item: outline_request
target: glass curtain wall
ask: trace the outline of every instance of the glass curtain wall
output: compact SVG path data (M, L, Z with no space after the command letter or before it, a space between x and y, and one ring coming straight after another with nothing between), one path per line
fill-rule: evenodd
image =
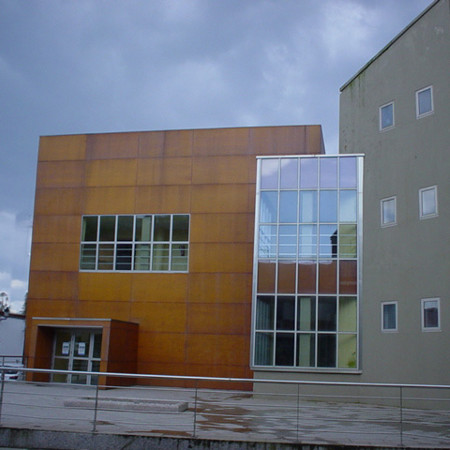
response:
M342 156L258 157L257 193L256 200L253 342L253 367L272 367L317 369L326 368L349 370L358 368L358 316L360 227L359 220L362 214L360 179L362 172L362 157L357 155Z

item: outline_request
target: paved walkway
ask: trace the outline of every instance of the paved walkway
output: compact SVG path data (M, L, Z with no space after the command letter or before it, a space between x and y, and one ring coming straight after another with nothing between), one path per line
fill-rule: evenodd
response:
M295 397L256 395L252 393L233 391L213 391L199 390L197 394L191 389L150 388L136 387L99 390L97 399L99 408L96 415L94 410L96 389L92 387L38 383L6 382L4 386L1 420L1 427L78 432L89 432L136 435L261 442L296 443L319 445L354 445L361 446L450 448L450 411L436 411L412 409L404 409L401 414L398 408L383 406L328 402L298 401Z

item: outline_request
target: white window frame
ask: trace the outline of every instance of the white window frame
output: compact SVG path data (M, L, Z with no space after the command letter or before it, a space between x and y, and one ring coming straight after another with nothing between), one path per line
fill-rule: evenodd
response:
M434 332L441 331L441 324L440 303L440 298L423 298L425 299L421 299L421 321L422 331L425 332ZM436 301L437 303L438 325L435 327L426 327L425 324L425 303L430 301Z
M389 302L382 302L381 305L381 328L382 332L387 333L398 332L398 302L396 301L391 301ZM384 306L394 305L395 307L395 327L393 328L384 328Z
M425 117L434 113L434 111L433 86L431 85L416 91L416 118L419 119ZM430 90L431 96L431 110L423 113L420 113L419 108L419 95L423 92L428 91L426 90Z
M380 205L381 227L386 228L384 227L389 227L397 225L397 201L396 203L397 198L396 196L392 196L390 197L381 199L380 201ZM394 201L394 206L395 216L394 221L390 222L385 222L384 219L384 204L391 201Z
M431 186L424 188L419 189L419 215L421 220L423 220L436 217L438 216L438 194L437 185L433 185L435 186ZM434 191L435 205L435 209L434 213L424 214L423 209L423 193L429 191Z
M386 131L391 129L394 128L395 124L395 108L394 101L391 101L379 107L379 131ZM389 106L392 105L392 124L387 126L383 127L382 121L383 109Z

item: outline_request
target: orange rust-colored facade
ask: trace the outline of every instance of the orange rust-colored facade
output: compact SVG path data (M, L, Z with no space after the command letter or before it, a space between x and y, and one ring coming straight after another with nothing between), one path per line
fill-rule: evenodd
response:
M267 127L141 132L41 137L39 149L32 250L27 311L26 354L30 367L51 368L53 331L59 326L88 327L94 325L103 329L100 371L131 372L157 374L248 378L252 376L249 366L251 319L256 155L324 154L321 126ZM82 215L112 215L116 214L190 214L189 264L187 273L84 272L79 270Z

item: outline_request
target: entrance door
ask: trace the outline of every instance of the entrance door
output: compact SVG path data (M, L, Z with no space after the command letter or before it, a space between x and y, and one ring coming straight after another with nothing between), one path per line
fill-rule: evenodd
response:
M99 371L100 367L102 330L76 329L60 329L55 332L53 359L53 369L58 370L85 371ZM86 384L93 385L97 384L97 376L81 374L53 374L52 381L65 383Z

